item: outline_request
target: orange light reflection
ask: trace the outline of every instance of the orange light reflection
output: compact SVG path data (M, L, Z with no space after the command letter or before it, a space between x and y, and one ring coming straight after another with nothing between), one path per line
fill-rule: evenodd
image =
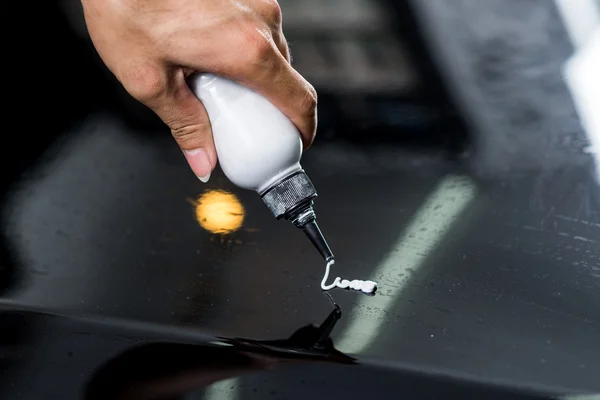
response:
M244 207L236 196L232 193L220 190L208 190L199 197L195 202L196 219L203 228L211 233L224 235L232 233L240 229L243 224L245 213Z

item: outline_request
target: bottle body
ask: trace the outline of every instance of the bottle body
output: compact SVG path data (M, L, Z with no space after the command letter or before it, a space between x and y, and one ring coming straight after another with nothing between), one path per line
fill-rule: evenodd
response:
M204 105L210 119L217 154L221 168L230 181L239 187L257 191L275 218L289 220L302 229L326 261L331 261L334 257L317 224L313 206L313 199L317 196L316 189L299 164L303 148L299 132L290 120L265 98L253 91L227 79L210 74L199 74L191 77L189 84L192 90Z
M192 90L205 106L210 119L217 154L221 168L230 181L240 187L256 191L260 194L282 179L301 170L300 161L302 153L302 141L297 129L290 120L266 99L255 92L227 79L209 74L199 74L192 77L189 83Z

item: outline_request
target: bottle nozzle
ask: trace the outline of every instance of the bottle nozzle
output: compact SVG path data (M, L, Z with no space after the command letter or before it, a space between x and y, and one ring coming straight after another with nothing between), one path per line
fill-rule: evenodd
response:
M313 208L313 198L317 196L316 190L308 177L303 171L300 171L287 177L271 187L261 195L266 205L277 219L283 218L292 221L298 228L302 229L316 248L327 262L333 259L334 257L316 221L316 217Z
M335 257L334 256L319 227L315 219L311 220L313 221L307 223L303 226L301 228L310 240L315 247L323 257L326 262L328 262Z
M291 216L289 218L297 227L303 230L303 231L322 256L326 262L328 262L335 258L316 221L316 216L312 206L312 201L308 202L301 207Z

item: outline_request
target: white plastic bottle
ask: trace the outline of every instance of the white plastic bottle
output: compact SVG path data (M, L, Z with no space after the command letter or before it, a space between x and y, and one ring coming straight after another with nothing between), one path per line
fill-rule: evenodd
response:
M265 98L251 90L225 78L209 74L197 74L189 80L190 87L204 105L210 118L217 154L221 168L230 181L240 187L256 191L277 219L283 218L291 221L305 232L327 262L334 257L316 222L316 216L313 209L313 200L317 195L315 188L301 166L302 142L298 131L291 121Z

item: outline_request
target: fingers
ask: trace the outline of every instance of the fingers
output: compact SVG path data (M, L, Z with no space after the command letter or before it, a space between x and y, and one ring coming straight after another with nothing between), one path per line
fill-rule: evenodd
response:
M274 42L277 47L286 60L290 63L290 55L288 45L282 30L282 23L283 17L281 8L276 0L251 0L249 3L251 4L255 14L259 20L266 24L271 30Z
M260 20L268 24L273 31L275 31L281 28L282 20L283 19L282 12L277 0L251 0L247 2L251 7L254 13L258 18Z
M263 95L290 119L298 129L303 138L304 150L312 144L315 136L317 123L317 94L313 86L302 77L291 65L289 61L289 50L282 34L282 40L278 45L274 42L258 38L247 48L254 49L245 54L241 55L240 67L230 71L231 78L239 82Z
M211 131L210 122L205 108L189 88L185 81L186 71L180 68L174 69L163 67L147 67L133 75L140 76L132 78L131 73L121 81L130 94L153 110L170 129L173 136L184 154L187 161L195 175L203 182L207 182L216 163L217 158Z

